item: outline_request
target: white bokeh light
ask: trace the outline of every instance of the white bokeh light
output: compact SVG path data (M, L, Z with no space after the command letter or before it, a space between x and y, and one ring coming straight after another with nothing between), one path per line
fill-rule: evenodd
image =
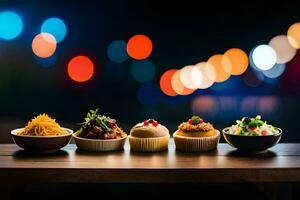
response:
M275 50L277 57L277 63L282 64L286 63L293 59L296 54L297 50L294 47L293 48L289 42L288 37L285 35L279 35L277 36L272 38L270 42L269 41L269 46L271 47Z
M259 45L253 50L252 57L253 62L256 67L261 70L268 70L272 68L276 63L277 59L276 53L274 49L268 45Z
M180 70L180 75L179 73L181 84L182 82L183 86L189 89L197 89L197 85L196 84L192 79L192 70L194 66L193 65L190 65L186 66ZM199 78L202 78L200 73Z
M214 67L214 66L209 63L205 62L201 62L197 64L196 64L192 70L192 77L191 75L192 80L199 89L204 89L208 88L214 84L216 77L216 71Z

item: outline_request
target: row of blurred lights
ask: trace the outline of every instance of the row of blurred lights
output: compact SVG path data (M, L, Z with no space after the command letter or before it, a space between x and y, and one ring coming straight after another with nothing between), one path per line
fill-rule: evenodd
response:
M129 39L127 43L125 41L117 40L110 43L107 49L107 55L110 61L119 64L125 62L130 57L135 60L131 61L130 70L132 77L137 81L142 83L150 81L154 78L155 74L155 66L153 62L149 58L150 54L151 54L153 49L153 45L151 39L144 35L139 34L134 36Z
M164 72L160 78L160 88L163 93L169 96L188 95L199 89L206 89L210 87L215 83L222 83L229 79L231 75L242 75L247 69L249 65L254 69L254 73L246 73L244 79L246 84L250 86L256 86L263 78L263 76L273 79L279 77L285 71L286 63L293 59L297 51L300 47L300 23L296 23L288 28L287 35L279 35L271 39L269 43L256 46L250 52L249 57L242 49L234 48L228 50L223 54L212 55L207 61L201 62L194 65L188 65L180 69L170 69ZM257 79L257 83L253 83L256 81ZM258 77L253 77L254 75Z
M258 113L267 118L273 120L277 120L281 114L282 110L281 109L281 102L279 98L273 95L257 96L234 97L232 96L222 96L202 95L204 96L199 96L193 99L191 105L191 109L194 114L198 114L208 119L233 120L241 116L254 116Z
M150 81L155 76L155 66L148 58L152 52L153 46L152 41L145 35L138 34L130 38L127 43L119 40L113 42L108 46L107 55L112 62L119 63L125 62L130 57L134 59L131 65L131 74L136 81L143 82ZM58 44L63 41L67 33L67 27L62 19L56 17L52 17L47 19L41 24L40 31L37 35L34 36L31 46L36 59L37 63L44 67L49 67L55 65L57 57L55 53L57 49ZM73 81L80 82L85 82L91 79L94 74L94 65L91 59L84 55L78 55L70 59L67 66L67 71L69 76ZM23 22L21 17L17 13L10 11L4 11L0 13L0 39L7 40L11 40L16 38L21 34L23 27Z
M205 89L210 88L218 90L220 84L214 84L227 81L232 76L243 75L243 79L246 84L250 86L258 86L263 81L265 77L272 79L279 77L285 71L286 65L295 55L300 46L300 23L294 23L288 30L287 35L279 35L270 40L269 44L258 45L251 50L248 56L242 49L236 48L229 49L223 54L212 55L207 61L200 62L194 65L189 65L179 69L170 69L163 73L160 79L160 87L150 84L141 87L138 92L138 98L143 101L145 94L153 94L146 92L149 88L156 91L159 97L157 89L161 91L168 96L178 96L191 94L198 89ZM117 40L110 43L107 49L107 56L113 62L118 64L126 61L130 58L132 58L130 71L132 76L136 81L144 83L153 80L156 70L153 62L149 58L153 50L153 45L151 39L144 35L139 34L132 37L126 42L125 41ZM67 27L63 20L56 17L46 19L41 25L40 32L32 39L32 49L38 63L44 67L54 66L57 55L55 54L58 44L63 41L67 33ZM91 79L94 74L94 64L90 58L84 55L76 55L70 59L66 67L69 77L76 82L85 82ZM23 28L23 22L19 15L14 12L8 11L0 12L0 39L7 40L11 40L19 36ZM160 98L155 99L150 97L151 101L156 101ZM248 70L249 63L253 70Z

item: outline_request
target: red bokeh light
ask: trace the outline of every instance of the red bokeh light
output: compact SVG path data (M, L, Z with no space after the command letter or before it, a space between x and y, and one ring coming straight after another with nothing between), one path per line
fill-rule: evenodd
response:
M72 80L76 81L77 82L83 82L87 81L93 76L94 70L94 65L93 63L88 57L84 56L76 56L70 60L67 68L68 74Z
M147 36L143 35L136 35L129 39L129 40L127 44L127 52L129 56L137 60L140 60L145 59L150 56L151 53L153 48L152 41Z
M172 69L168 70L161 76L160 81L160 87L161 89L166 95L171 96L177 96L177 94L173 89L171 83L172 78L173 74L178 70L176 69Z

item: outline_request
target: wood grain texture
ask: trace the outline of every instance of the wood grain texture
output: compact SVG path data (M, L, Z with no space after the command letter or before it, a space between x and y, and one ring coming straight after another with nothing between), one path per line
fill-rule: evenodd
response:
M153 153L137 153L131 152L127 142L124 151L110 152L89 152L79 151L76 146L71 144L67 146L59 152L54 154L42 155L29 153L22 150L15 145L9 144L0 145L0 180L13 180L16 182L80 182L119 183L128 182L133 183L170 182L300 182L300 144L279 144L265 153L254 155L246 155L240 154L227 144L220 144L217 150L203 153L185 153L176 151L173 140L171 140L168 151Z

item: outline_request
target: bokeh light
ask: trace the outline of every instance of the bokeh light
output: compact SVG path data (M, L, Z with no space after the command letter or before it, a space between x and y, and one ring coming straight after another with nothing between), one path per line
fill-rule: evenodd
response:
M55 38L58 43L62 41L65 37L67 32L67 28L64 22L64 21L59 18L55 17L53 17L44 21L41 27L41 32L44 32L52 34Z
M226 81L230 77L232 69L232 65L230 59L227 57L223 55L219 54L215 55L213 55L213 56L209 58L207 62L212 65L213 65L216 71L216 78L215 82L222 82Z
M257 105L259 112L261 115L269 118L276 119L280 118L281 114L280 115L281 109L281 103L279 98L275 96L271 95L267 95L265 96L261 96L258 100L258 105Z
M294 47L293 48L288 40L288 37L285 35L279 35L275 37L270 40L269 45L270 46L275 50L277 56L277 60L276 62L280 64L286 63L293 59L293 58L296 54L296 50L297 51Z
M256 116L258 112L259 113L266 118L271 119L278 119L281 115L281 103L279 98L275 96L271 95L267 95L263 96L247 96L242 99L240 103L240 109L243 116L250 116L248 117Z
M54 36L48 33L41 33L37 35L36 35L33 40L32 43L32 49L35 55L41 58L47 58L53 55L56 49L57 45L57 44L56 40Z
M261 70L266 70L270 69L276 64L277 58L276 53L274 49L268 45L260 45L256 47L255 47L252 53L251 58L255 67L256 67Z
M288 40L292 46L293 47L297 49L299 49L300 47L300 22L296 23L295 23L289 27L287 34L288 36Z
M254 96L248 96L244 98L243 98L240 103L240 109L244 116L256 116L258 112L259 114L258 107L258 97Z
M284 73L286 66L285 64L275 64L274 67L270 68L272 69L267 70L263 70L262 72L266 77L271 78L276 78L280 76Z
M93 76L94 72L94 65L93 63L88 57L79 55L81 56L79 56L73 57L69 62L68 64L67 71L71 79L77 82L85 82L87 81Z
M181 82L184 86L185 87L189 89L197 89L197 86L195 82L193 81L192 76L192 70L194 67L193 65L189 65L184 67L180 70L179 76L180 74L180 80ZM203 74L199 73L198 72L196 81L201 82L202 82L202 75Z
M213 117L218 114L219 108L219 103L217 99L213 96L208 95L204 95L202 96L198 96L192 100L191 107L193 114L195 114L199 115L204 118Z
M129 39L129 40L127 44L127 52L129 56L137 60L141 60L145 59L149 57L151 53L153 48L152 41L147 36L143 35L136 35Z
M136 60L132 61L131 66L131 73L134 79L139 82L145 82L149 81L153 79L155 75L155 67L153 63L149 60L148 59L146 60Z
M234 75L240 75L245 72L248 66L249 66L249 62L248 55L242 50L238 48L234 48L227 50L224 54L224 56L228 57L230 59L232 67L231 74Z
M208 88L213 85L216 79L216 70L214 66L207 62L200 62L194 66L192 70L192 74L191 78L196 86L200 89L204 89Z
M168 95L169 96L177 96L177 94L173 89L171 83L172 77L177 70L178 69L170 69L168 70L162 74L161 78L160 79L160 88L164 94Z
M21 17L17 14L15 12L7 11L2 11L4 12L0 12L0 38L6 40L11 40L19 36L22 31L23 27L23 23Z
M194 90L192 89L186 88L182 83L180 79L180 70L177 70L173 75L171 81L171 85L173 89L177 94L182 95L188 95L194 92Z
M41 58L37 56L34 56L35 59L37 63L38 64L42 67L44 68L48 68L52 67L56 64L57 60L57 56L58 55L54 54L53 55L47 58Z
M107 51L108 58L113 62L117 63L121 63L127 60L128 59L128 55L126 49L127 45L126 42L118 40L116 41L114 41L109 44Z

